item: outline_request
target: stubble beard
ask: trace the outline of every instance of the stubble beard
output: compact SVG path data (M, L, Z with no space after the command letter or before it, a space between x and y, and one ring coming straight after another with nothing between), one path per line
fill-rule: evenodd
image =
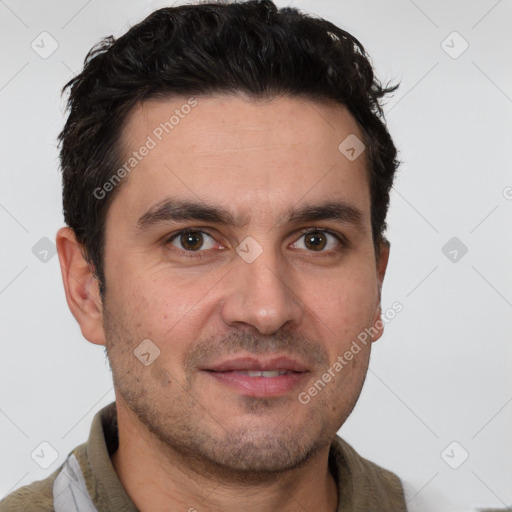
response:
M142 427L151 443L157 442L159 452L166 453L166 459L173 464L185 465L196 473L224 482L248 483L271 482L277 476L301 467L329 446L337 431L352 411L364 383L364 379L351 404L334 411L336 401L335 386L330 390L325 390L310 404L300 406L307 407L306 420L294 425L285 414L280 424L268 430L262 427L262 422L258 420L258 427L244 426L231 429L222 424L222 419L212 417L193 389L193 379L188 378L185 384L180 383L161 366L159 359L147 367L141 364L133 354L138 338L128 334L125 327L113 324L107 315L104 319L107 352L112 371L116 393ZM272 413L285 401L296 398L265 398L241 397L239 403L243 413L258 417ZM326 356L320 349L315 355L324 365ZM121 329L125 336L120 336Z

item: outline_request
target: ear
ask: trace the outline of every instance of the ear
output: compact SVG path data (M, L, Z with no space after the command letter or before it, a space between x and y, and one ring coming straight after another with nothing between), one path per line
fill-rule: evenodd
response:
M381 292L389 258L390 248L390 243L384 238L379 244L379 252L376 263L376 267L378 282L378 302L377 307L373 321L372 332L376 333L372 337L372 341L377 341L382 336L384 329L384 325L381 317L382 313L381 300Z
M74 231L68 227L63 227L57 232L56 243L67 303L73 315L80 326L82 334L87 340L94 344L105 345L105 337L103 327L103 307L99 290L99 282L94 276L92 267L84 258L82 254L82 247L77 241Z

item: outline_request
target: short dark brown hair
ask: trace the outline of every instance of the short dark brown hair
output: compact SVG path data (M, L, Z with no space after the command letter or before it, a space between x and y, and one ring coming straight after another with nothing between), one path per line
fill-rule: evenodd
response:
M361 43L353 36L324 19L307 15L292 7L278 9L271 0L253 0L239 3L214 2L165 8L157 10L116 40L113 36L104 38L90 50L85 59L83 71L65 85L63 91L69 90L67 122L59 136L63 189L63 211L66 224L73 229L85 259L93 266L103 298L106 288L103 258L106 214L122 183L115 187L106 197L98 199L93 192L103 186L121 165L120 135L127 115L136 104L145 100L178 96L210 95L241 92L255 98L269 98L281 95L298 96L317 101L333 101L346 106L356 120L362 132L367 152L373 241L376 247L384 238L390 190L398 164L396 149L384 122L381 99L398 86L384 87L375 77L371 63Z

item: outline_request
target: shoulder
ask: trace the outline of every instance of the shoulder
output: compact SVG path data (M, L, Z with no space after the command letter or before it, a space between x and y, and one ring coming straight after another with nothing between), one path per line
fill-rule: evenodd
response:
M52 473L44 479L35 481L27 485L21 487L9 494L0 501L0 512L54 512L54 488L55 482L72 454L81 461L85 460L85 443L78 446L69 453L65 461Z
M5 497L0 503L0 512L54 512L53 501L53 484L62 466L46 478L21 487Z
M398 476L391 471L363 457L347 442L337 435L333 443L333 450L336 455L343 458L353 474L365 480L367 479L378 480L387 486L402 490L401 482Z
M380 503L383 510L406 511L404 491L400 478L393 472L361 456L353 447L340 437L336 435L331 446L332 455L340 484L344 484L350 488L352 493L352 499L356 502L363 501L366 505L371 507L375 503Z

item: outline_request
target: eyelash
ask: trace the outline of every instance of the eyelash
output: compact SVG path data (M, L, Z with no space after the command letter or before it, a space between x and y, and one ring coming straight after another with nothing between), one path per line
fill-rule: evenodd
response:
M324 228L307 228L300 231L299 239L305 235L312 233L325 233L335 237L342 247L349 247L349 242L343 235ZM165 245L167 246L175 239L183 234L192 233L201 233L206 234L212 238L215 238L206 231L201 228L187 228L175 233L166 239ZM173 250L180 252L185 258L197 258L206 257L205 250L191 251L187 251L183 249L178 249L171 246ZM326 251L319 251L317 255L330 256L336 256L339 251L331 249ZM312 257L317 257L314 251L307 251L312 253Z

